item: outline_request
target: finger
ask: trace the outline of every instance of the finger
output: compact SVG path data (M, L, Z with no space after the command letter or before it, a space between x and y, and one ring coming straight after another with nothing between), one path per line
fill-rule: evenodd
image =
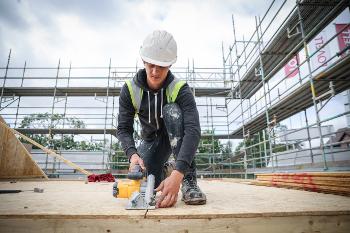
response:
M160 207L163 208L168 207L171 200L171 196L170 195L166 195L168 196L165 196L164 200L160 203Z
M163 190L164 186L164 181L162 181L159 186L155 189L156 192L161 191Z
M162 193L159 197L158 201L157 199L156 208L157 208L161 207L161 203L164 199L166 195L165 195Z
M174 197L173 195L169 204L169 207L171 207L175 205L177 201L177 195L174 195Z
M174 205L176 198L175 200L175 195L168 195L165 199L162 204L163 204L163 207L170 207Z

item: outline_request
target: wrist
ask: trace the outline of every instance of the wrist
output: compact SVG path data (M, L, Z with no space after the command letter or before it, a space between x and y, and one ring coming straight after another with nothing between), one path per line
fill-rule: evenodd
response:
M130 163L133 163L137 162L140 157L139 156L137 153L135 153L131 155L130 159Z
M184 174L177 170L173 170L171 174L171 175L174 179L180 183L183 179L184 175Z

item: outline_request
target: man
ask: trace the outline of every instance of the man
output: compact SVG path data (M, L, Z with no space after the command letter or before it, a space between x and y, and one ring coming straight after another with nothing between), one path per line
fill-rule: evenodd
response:
M138 164L150 174L155 175L155 181L156 191L161 191L161 195L157 201L156 207L171 207L176 203L181 183L182 199L186 204L198 205L206 203L206 196L197 185L196 174L196 168L194 157L200 138L200 128L198 112L193 94L186 83L175 78L169 69L177 61L177 45L172 35L165 31L157 30L146 37L140 50L140 55L144 63L145 69L140 69L132 80L128 80L122 88L119 100L119 110L117 136L130 162L130 169ZM142 141L140 146L136 149L133 137L134 130L133 125L136 113L141 124L141 133ZM171 165L167 162L171 154L175 159L175 164L170 174L166 178L165 169Z

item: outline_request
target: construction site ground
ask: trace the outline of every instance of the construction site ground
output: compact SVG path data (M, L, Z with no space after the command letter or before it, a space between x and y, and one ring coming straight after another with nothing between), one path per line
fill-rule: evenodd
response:
M5 181L0 181L0 190L14 189L27 190L23 192L10 194L0 194L0 232L144 232L240 232L291 232L350 232L350 198L343 196L280 188L250 185L249 181L230 179L199 180L200 186L207 196L207 204L202 206L189 206L182 203L180 194L177 204L173 208L149 210L125 210L127 199L118 199L112 196L112 183L87 183L83 180L77 181L51 180L47 181L19 181L15 182ZM33 192L34 187L44 189L43 193Z

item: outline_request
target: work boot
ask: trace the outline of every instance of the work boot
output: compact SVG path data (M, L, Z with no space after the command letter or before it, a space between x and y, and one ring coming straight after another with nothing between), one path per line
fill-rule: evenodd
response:
M181 192L182 190L182 201L183 201L188 205L202 205L206 204L206 196L197 185L197 180L195 175L186 175L182 183Z

